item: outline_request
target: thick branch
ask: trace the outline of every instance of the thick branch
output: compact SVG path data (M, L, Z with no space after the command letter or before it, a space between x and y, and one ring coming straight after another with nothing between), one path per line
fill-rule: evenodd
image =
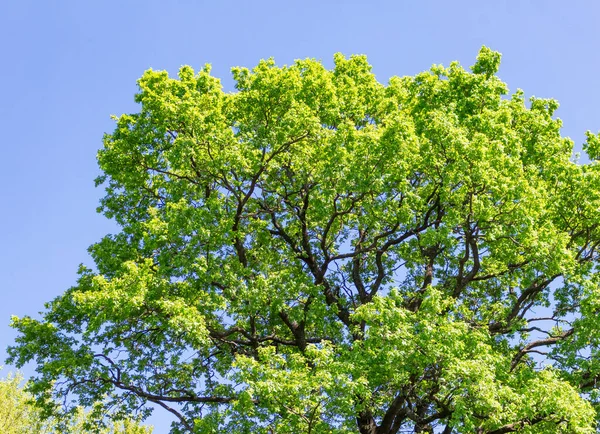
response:
M535 348L545 346L553 345L557 343L566 339L574 333L574 329L570 329L562 334L561 335L539 340L530 343L523 347L514 357L511 363L511 370L513 370L524 356Z

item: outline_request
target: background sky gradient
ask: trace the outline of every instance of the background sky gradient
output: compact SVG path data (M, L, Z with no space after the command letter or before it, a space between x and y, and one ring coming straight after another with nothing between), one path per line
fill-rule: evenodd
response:
M197 70L206 63L213 64L213 75L221 78L226 90L233 90L229 70L232 66L253 66L262 58L274 57L280 66L308 56L332 66L333 53L366 54L380 82L386 83L392 75L411 75L437 64L458 60L465 66L472 65L482 44L504 53L499 75L513 91L521 87L527 96L552 97L562 104L556 115L564 121L563 134L574 139L576 150L580 150L585 130L600 131L600 2L589 1L398 1L173 1L70 1L0 0L0 109L1 155L0 185L4 191L0 205L1 248L0 253L0 365L16 335L8 326L11 315L35 315L50 300L75 283L78 263L92 264L85 249L104 235L119 229L95 211L103 191L95 188L93 180L99 173L95 160L103 134L114 129L109 115L138 110L133 100L137 80L147 68L168 70L173 76L181 65L188 64ZM156 434L167 433L171 415L159 409L151 419ZM6 365L2 374L14 368ZM23 371L31 375L33 366Z

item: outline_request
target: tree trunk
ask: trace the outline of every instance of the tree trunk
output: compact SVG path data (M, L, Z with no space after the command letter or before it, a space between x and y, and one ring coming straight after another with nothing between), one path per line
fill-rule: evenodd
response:
M377 425L372 415L369 411L361 412L357 418L357 422L360 434L377 434Z

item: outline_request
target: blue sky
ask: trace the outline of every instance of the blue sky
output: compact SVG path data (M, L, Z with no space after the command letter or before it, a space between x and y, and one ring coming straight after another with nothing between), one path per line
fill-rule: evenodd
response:
M391 75L410 75L428 68L433 64L458 60L467 66L472 64L482 44L504 53L499 75L513 91L521 87L528 96L554 97L562 104L557 114L564 122L563 134L572 138L580 150L586 129L600 131L600 32L597 27L600 16L600 3L593 1L386 1L184 1L59 1L5 0L0 3L0 130L2 134L0 182L3 191L0 218L3 230L0 254L0 360L5 359L5 349L16 336L8 326L10 315L33 314L75 282L78 263L91 263L86 248L105 234L119 229L95 211L102 192L92 182L99 173L94 159L103 135L114 127L109 115L135 111L136 79L148 68L168 70L173 75L183 63L198 69L207 62L213 64L213 74L222 78L226 89L231 90L230 67L254 65L262 58L274 57L278 64L290 63L297 58L314 57L331 66L333 53L367 54L379 81L386 82ZM169 417L162 413L152 418L157 434L167 431Z

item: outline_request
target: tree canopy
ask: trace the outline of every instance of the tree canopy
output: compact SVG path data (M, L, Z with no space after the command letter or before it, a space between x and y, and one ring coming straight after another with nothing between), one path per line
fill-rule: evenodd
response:
M182 66L176 79L149 69L138 82L140 112L116 117L116 131L105 136L98 160L103 173L96 181L107 190L99 209L122 228L90 247L94 268L81 267L78 283L48 304L41 318L13 318L19 337L8 353L17 367L33 360L38 368L30 390L49 409L57 399L111 407L116 418L158 405L175 415L172 433L338 433L391 434L406 432L499 434L504 433L593 433L597 426L600 329L599 245L600 241L600 139L589 132L584 147L591 162L577 162L570 139L562 137L554 99L526 98L521 90L511 94L497 75L501 55L483 47L470 71L453 62L410 77L392 77L386 86L377 81L365 56L335 56L332 70L309 58L281 68L269 59L252 69L233 68L236 92L224 92L208 66L197 72Z

